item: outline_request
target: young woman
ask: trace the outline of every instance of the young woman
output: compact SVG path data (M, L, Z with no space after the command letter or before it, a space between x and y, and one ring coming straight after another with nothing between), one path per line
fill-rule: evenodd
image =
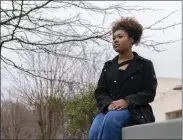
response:
M153 101L155 97L157 85L157 81L153 65L151 61L140 56L135 52L132 51L132 47L135 43L136 46L140 41L142 35L143 29L142 25L138 23L135 19L127 17L115 22L112 28L113 40L113 48L118 54L115 58L105 63L100 76L97 87L95 91L95 95L99 110L98 115L94 119L89 131L89 140L122 140L121 132L121 128L127 126L136 125L153 122L155 121L151 106L148 104Z

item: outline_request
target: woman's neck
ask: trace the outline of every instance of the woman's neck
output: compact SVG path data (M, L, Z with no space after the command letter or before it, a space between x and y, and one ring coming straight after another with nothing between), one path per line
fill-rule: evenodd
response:
M130 49L130 51L122 53L119 53L118 63L119 62L120 63L128 60L133 59L134 56L132 51Z

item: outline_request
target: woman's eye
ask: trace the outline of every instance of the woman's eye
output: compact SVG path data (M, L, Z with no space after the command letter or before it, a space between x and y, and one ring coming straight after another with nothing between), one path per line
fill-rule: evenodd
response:
M122 35L118 36L117 37L118 38L122 38L124 36ZM112 38L114 41L116 37L114 37Z

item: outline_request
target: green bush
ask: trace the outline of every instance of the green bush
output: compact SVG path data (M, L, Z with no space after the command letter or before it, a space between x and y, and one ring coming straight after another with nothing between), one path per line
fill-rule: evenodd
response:
M65 110L66 114L68 118L68 122L67 127L70 134L73 135L77 134L77 132L84 134L82 135L87 135L88 131L89 128L92 122L93 118L96 114L97 112L97 108L96 101L94 96L94 92L95 88L94 86L89 86L86 91L78 95L67 103Z

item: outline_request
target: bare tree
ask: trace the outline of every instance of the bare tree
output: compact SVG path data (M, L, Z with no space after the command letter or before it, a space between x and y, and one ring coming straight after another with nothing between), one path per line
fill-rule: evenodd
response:
M118 14L119 16L123 16L126 12L130 13L136 11L155 10L151 8L146 8L135 5L133 6L129 6L122 3L118 5L114 5L107 7L103 8L93 5L89 2L81 1L46 1L13 1L3 1L1 11L1 37L0 47L3 52L11 51L19 55L24 53L26 51L43 54L44 53L52 53L61 57L65 57L65 54L62 54L61 50L65 47L72 46L72 50L76 50L81 53L68 53L66 57L78 59L85 61L91 61L93 57L90 57L91 52L88 52L87 49L93 46L97 48L104 46L109 46L111 42L111 38L110 37L111 33L110 29L105 27L104 23L107 16ZM18 63L1 53L1 59L3 63L3 67L9 65L19 69L19 70L38 76L31 70L22 65L22 63ZM159 51L158 46L163 44L175 42L170 40L163 42L157 42L146 37L144 37L142 41L141 45L152 48L157 51ZM181 24L177 23L163 27L156 27L156 25L164 20L174 13L173 12L147 27L143 28L146 30L165 30L172 27ZM101 16L103 22L99 24L92 24L88 19L82 19L81 15L84 11L92 15L97 14ZM61 11L62 12L71 9L76 9L71 16L62 15ZM103 49L99 51L100 55L105 51L106 47L103 47ZM53 46L54 45L60 46L55 49ZM96 51L91 53L97 54ZM56 16L55 11L58 11ZM59 13L62 17L58 16ZM89 44L93 44L92 46Z
M32 138L36 138L36 126L33 117L33 115L29 109L24 105L18 101L14 102L13 102L10 100L5 100L7 101L2 101L1 108L1 130L4 135L5 138L8 139L23 139Z
M96 83L97 76L100 70L98 68L100 64L110 57L111 35L111 30L105 26L105 20L107 16L118 14L119 18L125 12L130 13L134 11L154 10L154 9L137 6L129 6L121 4L103 8L94 5L89 2L81 1L27 1L13 1L2 2L1 15L1 19L0 23L1 27L1 40L0 44L1 54L1 60L3 69L8 71L14 81L14 87L16 91L17 98L23 103L31 108L37 125L34 127L39 128L40 136L43 139L52 139L57 138L57 135L61 133L63 138L69 138L68 134L65 128L67 119L63 111L65 102L76 94L85 89L87 85ZM161 42L157 42L144 35L141 44L142 46L152 48L156 51L159 51L158 46L164 44L175 42L177 40ZM145 28L143 30L155 30L162 31L180 24L178 23L162 27L157 27L158 24L173 14L175 13L173 12ZM84 12L93 15L101 15L101 23L93 24L89 19L85 19L81 16ZM17 56L17 61L4 54L8 52ZM61 14L67 10L72 13L71 16ZM12 68L16 68L16 73L12 73Z
M34 75L30 75L26 73L20 73L18 78L14 76L14 89L18 92L17 97L25 104L32 108L33 108L36 121L40 131L39 138L46 139L50 139L57 138L57 135L62 134L62 138L68 137L66 130L64 127L66 120L63 110L67 99L72 97L70 96L73 95L80 89L79 86L82 85L78 82L75 82L76 76L76 71L72 71L72 69L75 69L80 63L69 61L67 57L60 57L53 54L48 53L42 54L30 52L25 52L24 56L27 58L24 62L28 64L28 68L32 70L36 74L41 77L35 77ZM66 48L68 49L62 50L62 53L66 55L70 48ZM43 75L46 78L42 78Z

